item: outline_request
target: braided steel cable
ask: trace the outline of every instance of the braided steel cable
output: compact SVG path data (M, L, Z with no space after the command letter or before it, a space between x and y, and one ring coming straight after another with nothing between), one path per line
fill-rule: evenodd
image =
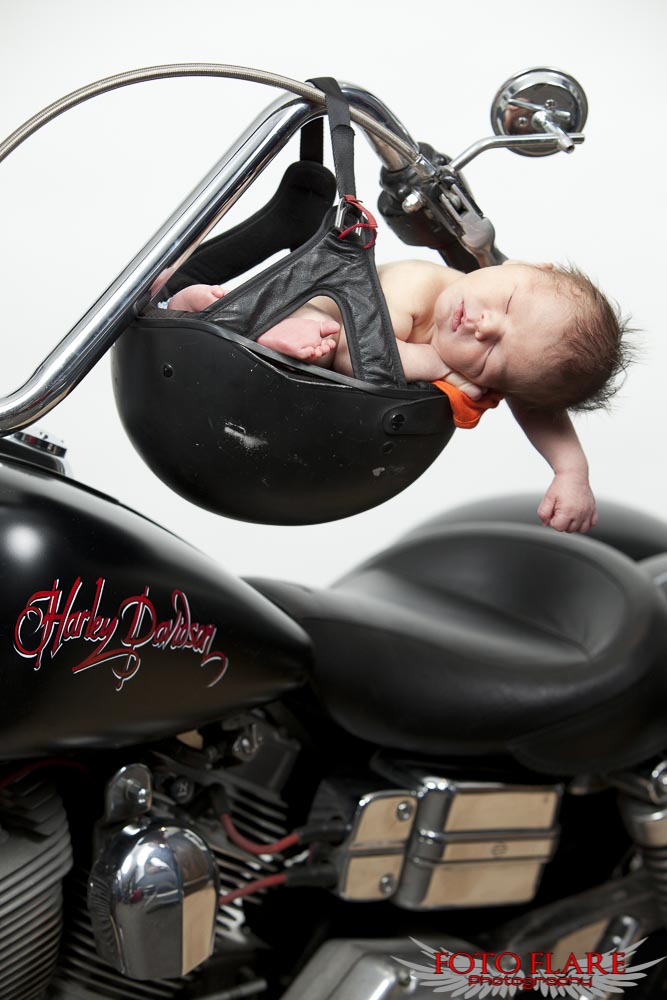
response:
M274 87L291 92L315 104L324 105L326 101L325 93L311 85L271 72L228 64L204 63L177 63L147 67L116 74L91 83L72 92L49 105L37 113L11 133L0 145L0 162L39 129L67 111L90 99L110 91L142 82L179 77L219 77L246 81ZM352 108L350 114L354 122L389 145L406 160L406 164L415 164L415 149L366 113Z

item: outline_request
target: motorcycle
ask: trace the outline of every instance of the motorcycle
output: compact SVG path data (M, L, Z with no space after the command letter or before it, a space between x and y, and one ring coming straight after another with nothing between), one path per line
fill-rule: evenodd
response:
M179 268L239 195L295 132L322 116L325 94L317 87L234 67L156 67L100 82L50 107L0 147L0 158L56 114L97 93L171 71L244 75L290 89L255 123L21 389L0 403L0 588L3 646L0 718L0 998L207 998L211 1000L394 1000L428 990L471 996L535 989L547 995L605 996L633 984L642 997L661 992L667 913L667 732L665 661L667 653L667 524L611 504L602 506L596 537L560 536L530 524L535 504L520 497L468 505L421 526L325 590L268 579L237 580L162 527L68 476L63 447L30 425L60 401L121 335L113 365L121 408L127 401L127 346L165 270ZM380 211L407 244L429 246L463 271L502 261L492 231L460 173L479 152L500 146L535 156L569 150L582 139L586 98L576 80L542 68L510 78L493 99L494 134L453 159L415 142L386 106L366 91L343 84L342 92L382 163ZM382 446L401 447L400 434L435 433L397 391L385 416ZM304 367L257 347L252 365L310 386ZM165 472L164 448L154 461L174 488L196 494L199 469L178 452L178 473ZM642 941L642 975L623 979L623 963ZM169 386L181 379L180 355L155 369Z

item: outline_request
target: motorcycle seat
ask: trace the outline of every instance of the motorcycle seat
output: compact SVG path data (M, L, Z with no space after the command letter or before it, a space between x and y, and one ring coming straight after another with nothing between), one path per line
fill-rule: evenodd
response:
M636 561L667 552L667 522L644 510L605 498L598 498L597 503L600 523L589 531L587 537L599 540L623 552ZM437 527L455 523L485 521L521 523L538 526L537 509L542 498L542 493L522 493L487 497L469 501L440 513L412 530L410 536L431 533Z
M533 771L564 775L615 769L640 762L667 744L667 602L649 574L623 554L601 542L521 524L480 522L438 525L407 537L359 566L329 589L318 590L276 581L252 580L252 584L298 620L310 635L316 652L312 685L322 705L344 730L380 746L430 755L507 754Z

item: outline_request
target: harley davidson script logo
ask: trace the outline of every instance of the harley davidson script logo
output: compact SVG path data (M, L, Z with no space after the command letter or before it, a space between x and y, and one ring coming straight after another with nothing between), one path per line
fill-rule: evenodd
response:
M100 577L95 583L95 592L90 608L76 607L83 584L79 576L66 594L56 579L51 589L34 593L18 616L14 631L14 648L21 657L34 660L34 669L39 670L46 652L53 659L67 642L79 639L94 645L90 654L71 668L75 674L103 663L110 664L118 692L127 681L136 675L141 665L141 649L152 647L165 651L192 651L201 656L201 667L212 667L214 675L207 686L211 687L221 681L229 662L223 653L213 649L217 628L211 624L201 624L192 620L188 599L183 591L174 589L171 596L171 617L161 620L146 586L141 594L125 597L115 614L108 616L101 612L103 594L106 581Z

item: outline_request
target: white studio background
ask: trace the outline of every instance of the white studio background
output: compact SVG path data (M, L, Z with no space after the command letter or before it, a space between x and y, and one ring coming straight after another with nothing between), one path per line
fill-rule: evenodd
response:
M7 135L39 109L78 87L116 72L159 63L203 61L250 65L301 79L327 74L357 83L378 95L399 116L413 136L453 155L490 132L488 109L497 87L512 73L531 66L555 66L573 74L583 84L590 106L587 141L572 154L532 160L503 151L489 152L469 166L465 174L478 202L496 226L498 246L510 256L532 260L572 260L596 279L641 328L641 355L611 413L577 418L597 495L667 516L665 453L664 373L667 363L664 322L665 127L661 107L667 88L667 4L662 0L561 0L556 6L525 2L423 0L415 6L390 0L342 0L326 7L307 0L250 0L242 5L213 0L0 0L0 135ZM0 165L2 336L1 392L15 389L94 301L204 174L277 92L246 83L197 78L144 84L100 97L54 121ZM379 509L330 525L295 528L250 525L204 513L170 492L144 467L124 435L115 408L105 361L41 425L67 441L74 477L116 497L180 534L236 574L257 574L325 584L426 517L466 500L516 491L544 491L551 472L527 444L505 408L486 416L477 432L460 431L432 468L415 485ZM358 192L371 207L377 200L379 164L361 136L357 141ZM266 200L281 176L284 160L252 187L224 223L247 216ZM379 261L432 254L405 248L383 227L376 252Z

